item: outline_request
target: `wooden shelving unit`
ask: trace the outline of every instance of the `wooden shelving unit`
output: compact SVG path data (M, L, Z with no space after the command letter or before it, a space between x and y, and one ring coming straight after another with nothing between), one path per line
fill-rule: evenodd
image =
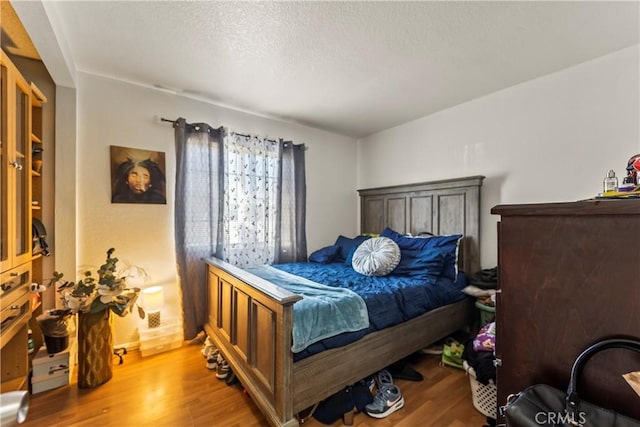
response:
M40 168L42 150L34 150L35 146L42 149L42 107L48 100L35 85L27 81L4 51L0 51L1 125L1 150L0 189L3 201L0 205L2 238L0 242L0 300L2 320L0 331L0 393L26 388L31 359L28 353L28 331L31 327L37 345L43 341L34 319L42 310L41 303L33 307L30 289L32 282L42 280L42 257L32 255L32 218L42 216L42 174L34 169L34 152Z
M47 100L43 93L39 90L35 84L31 83L31 152L32 158L31 181L32 192L31 213L33 218L43 220L42 214L43 186L41 169L47 165L42 165L42 152L44 148L42 121L42 109ZM35 351L28 355L30 367L33 359L36 355L38 350L43 344L44 338L38 325L36 319L43 311L42 303L40 299L38 304L32 308L32 313L29 325L32 332L32 338L34 342ZM32 256L32 261L33 281L39 284L43 284L44 279L43 274L43 258L42 254L37 254Z

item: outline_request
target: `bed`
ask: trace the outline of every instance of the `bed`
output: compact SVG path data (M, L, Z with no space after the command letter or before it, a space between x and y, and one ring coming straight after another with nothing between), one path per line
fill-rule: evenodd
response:
M345 346L329 349L297 361L292 353L293 305L301 297L257 276L214 258L205 260L208 276L209 317L205 329L270 424L277 426L298 426L298 413L351 384L458 330L468 328L474 321L473 301L465 299L438 308L399 324L367 335ZM361 213L361 233L377 233L388 227L403 233L463 234L459 250L459 266L464 271L472 273L479 269L479 212L482 175L464 178L405 185L359 190Z

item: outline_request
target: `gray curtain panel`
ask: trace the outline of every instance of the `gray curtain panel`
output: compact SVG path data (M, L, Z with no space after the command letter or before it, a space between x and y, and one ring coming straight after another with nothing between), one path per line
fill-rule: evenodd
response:
M182 290L184 327L184 339L193 339L202 329L202 325L206 322L208 314L206 282L206 270L201 259L217 254L220 249L221 223L221 214L222 152L222 129L214 129L205 124L190 125L181 117L175 124L176 154L175 228L175 236L178 273Z
M274 263L306 261L305 213L306 197L304 145L296 145L288 141L277 141L234 133L224 128L215 129L205 124L189 124L181 117L175 125L177 167L175 209L176 250L179 276L182 288L185 340L195 337L207 320L207 307L206 272L202 259L214 256L240 267Z
M306 186L305 163L305 152L306 148L304 144L296 145L289 141L281 141L280 182L279 198L280 214L278 226L278 235L276 240L278 244L274 259L275 263L302 262L307 260L306 233L305 221L306 215Z

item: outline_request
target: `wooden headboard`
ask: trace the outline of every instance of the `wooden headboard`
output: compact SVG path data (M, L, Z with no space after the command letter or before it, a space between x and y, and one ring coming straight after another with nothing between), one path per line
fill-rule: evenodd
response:
M464 234L460 249L461 269L471 275L480 269L479 235L480 205L480 189L484 176L474 176L465 178L451 179L412 184L358 190L361 209L361 233L380 233L386 226L400 233L416 235L427 232L437 235L456 234Z

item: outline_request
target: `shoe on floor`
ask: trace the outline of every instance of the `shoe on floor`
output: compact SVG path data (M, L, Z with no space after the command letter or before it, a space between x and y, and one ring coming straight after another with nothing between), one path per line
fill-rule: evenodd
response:
M204 342L201 351L201 353L205 359L208 359L211 352L212 353L215 349L216 351L216 348L214 344L210 339L211 338L207 337Z
M386 385L379 389L372 403L366 405L364 410L367 415L376 418L384 418L396 411L400 409L404 406L404 399L399 388L395 385Z
M387 369L383 369L376 374L375 379L377 390L379 390L385 386L393 385L393 378L391 373Z
M217 378L222 380L226 379L228 375L230 370L229 366L227 362L222 356L221 354L218 354L217 365L217 371L216 376Z
M239 382L233 370L229 369L228 375L227 375L225 380L226 384L230 386Z
M207 357L207 368L211 370L215 370L216 369L218 365L218 360L219 352L216 348L215 350L211 351L209 355Z
M209 359L212 357L217 357L218 352L219 352L217 348L213 347L209 347L206 351L203 352L203 356L205 359Z
M443 351L443 345L445 345L441 342L436 343L432 344L431 345L420 350L420 353L424 354L433 355L442 355Z
M402 379L412 381L422 381L424 377L420 373L412 368L408 363L404 361L400 361L388 367L388 369L394 379Z
M370 376L360 381L361 385L362 385L368 389L370 394L373 396L375 395L377 384L376 386L376 381L375 376Z

